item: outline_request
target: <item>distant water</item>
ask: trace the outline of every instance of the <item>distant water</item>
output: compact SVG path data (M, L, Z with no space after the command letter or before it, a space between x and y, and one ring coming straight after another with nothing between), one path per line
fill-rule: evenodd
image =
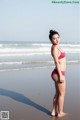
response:
M13 70L18 69L24 68L22 69L30 68L48 66L52 66L54 64L53 59L51 55L51 43L41 42L27 42L21 41L23 42L11 41L1 41L0 44L0 71L4 70L4 71L9 69ZM61 43L60 45L61 49L65 51L67 56L67 61L68 63L72 63L79 62L80 60L80 43Z

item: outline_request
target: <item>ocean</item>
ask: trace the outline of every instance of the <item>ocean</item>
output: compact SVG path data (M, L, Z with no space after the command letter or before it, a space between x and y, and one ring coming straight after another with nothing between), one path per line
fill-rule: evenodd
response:
M51 45L53 44L46 42L32 42L20 41L22 42L18 41L0 41L0 71L6 71L11 70L9 71L15 70L30 69L37 68L48 67L52 67L54 66L54 62L52 57L51 54ZM60 43L60 48L66 52L67 63L69 64L73 63L77 63L80 62L80 43Z

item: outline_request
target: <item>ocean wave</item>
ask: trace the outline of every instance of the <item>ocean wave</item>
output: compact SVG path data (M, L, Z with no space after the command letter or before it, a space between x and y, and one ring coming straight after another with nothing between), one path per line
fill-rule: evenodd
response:
M8 65L21 64L45 64L43 63L50 64L55 62L53 61L11 61L7 62L0 62L0 65ZM67 61L67 63L79 63L80 61L80 60L71 60Z
M9 43L5 42L7 43L0 43L0 48L8 48L12 47L10 48L14 47L12 48L21 47L35 47L39 46L42 47L51 47L53 45L50 43L29 43L23 42L19 43L21 42L15 43L17 42L13 43L15 42L11 43L8 42ZM80 43L75 44L77 43L70 44L72 43L68 44L70 43L67 44L65 43L60 43L60 46L67 47L80 47Z
M14 53L10 54L11 53L7 54L8 53L4 54L0 54L0 57L8 57L6 56L11 57L26 56L30 56L41 55L49 55L51 53L49 52L42 52L44 53L40 52L42 53L16 53L12 54Z
M4 57L9 56L22 56L26 55L27 56L42 55L46 55L51 54L51 43L26 43L22 42L24 43L3 43L5 44L1 43L0 44L0 56ZM62 49L63 50L67 53L80 53L80 44L60 44L60 46Z
M24 56L24 55L28 56L41 55L50 55L51 53L50 48L46 48L48 47L44 48L32 49L8 49L10 48L6 49L2 49L4 50L0 49L0 56L6 57L7 56ZM76 49L72 48L63 48L63 50L67 53L78 53L76 54L80 53L80 48L74 48Z
M7 65L20 64L35 64L48 63L53 63L53 61L10 61L8 62L0 62L0 65Z
M8 65L12 64L10 65L17 64L39 64L36 66L34 66L30 67L32 66L28 67L23 67L23 66L19 68L12 68L14 67L10 68L1 68L0 71L1 72L16 71L23 70L33 69L37 69L48 68L54 67L54 64L53 63L55 62L51 61L34 61L36 62L32 61L30 62L28 61L22 61L18 62L0 62L0 65L5 65L3 64ZM66 64L71 64L80 63L80 60L71 60L66 62L68 63ZM46 65L38 66L38 65L42 63L49 63ZM52 63L51 65L49 64Z
M9 68L5 69L0 69L0 72L3 72L14 71L27 70L32 69L36 69L49 68L54 66L42 66L40 67L35 67L23 68L15 68L7 69Z

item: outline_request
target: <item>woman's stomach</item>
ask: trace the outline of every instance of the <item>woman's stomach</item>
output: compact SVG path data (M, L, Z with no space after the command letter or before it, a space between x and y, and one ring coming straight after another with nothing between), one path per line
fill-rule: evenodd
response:
M59 62L61 72L62 71L66 71L66 59L60 59ZM55 67L56 69L56 66Z
M66 59L61 59L59 63L60 63L60 69L66 71Z

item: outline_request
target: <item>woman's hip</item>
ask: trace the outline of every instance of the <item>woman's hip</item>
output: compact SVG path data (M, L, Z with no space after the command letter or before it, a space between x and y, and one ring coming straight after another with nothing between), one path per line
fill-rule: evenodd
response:
M51 76L53 76L55 74L59 75L58 74L58 72L56 68L51 72ZM65 76L65 70L61 70L62 75Z

